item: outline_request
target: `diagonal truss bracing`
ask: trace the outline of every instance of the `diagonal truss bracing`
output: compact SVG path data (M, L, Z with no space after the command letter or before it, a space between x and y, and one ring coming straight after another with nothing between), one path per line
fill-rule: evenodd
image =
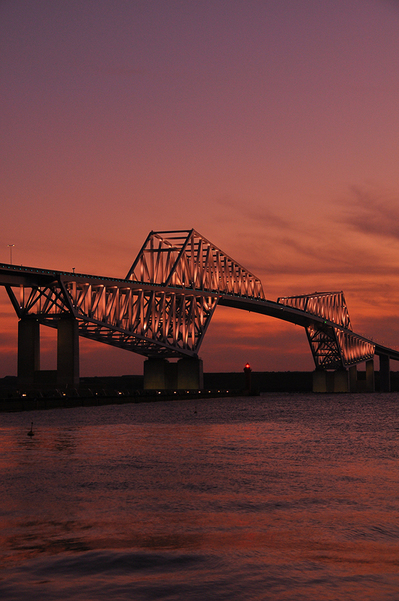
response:
M278 302L287 306L307 312L316 316L324 318L324 323L311 323L305 328L316 367L320 369L337 369L350 366L374 357L375 345L352 332L350 320L344 295L342 292L330 292L279 298Z
M228 256L193 229L181 231L162 231L150 233L127 275L129 280L197 290L231 294L253 298L264 298L263 288L259 279Z
M217 296L170 289L160 289L153 286L138 286L129 281L114 283L94 284L74 279L69 280L67 273L45 286L20 286L19 294L13 290L11 286L7 286L7 291L20 318L34 317L45 325L55 327L59 318L68 314L74 317L78 322L80 335L149 356L195 356L217 303Z
M80 335L91 339L136 352L148 357L196 357L214 311L218 303L284 319L305 327L316 367L320 369L336 369L356 364L373 357L376 345L353 333L343 292L314 294L279 298L277 304L265 299L260 280L194 230L154 232L150 233L125 279L118 279L0 264L0 284L5 286L17 315L22 319L35 319L48 326L56 327L59 319L69 316L77 321Z
M17 313L21 318L34 317L45 325L55 327L62 316L69 315L77 320L81 336L130 350L148 356L178 357L185 356L196 356L221 293L226 293L252 298L264 298L261 281L193 230L173 232L150 232L126 279L118 280L60 272L26 269L19 291L10 285L5 286Z
M7 286L8 293L19 317L34 316L46 325L55 326L57 321L64 313L73 316L78 322L80 335L137 352L149 356L196 356L218 301L220 294L225 293L260 299L265 298L260 280L229 257L194 230L172 232L151 232L145 242L125 280L107 280L88 276L32 269L35 275L41 271L42 284L30 285L22 284L18 294L12 286Z

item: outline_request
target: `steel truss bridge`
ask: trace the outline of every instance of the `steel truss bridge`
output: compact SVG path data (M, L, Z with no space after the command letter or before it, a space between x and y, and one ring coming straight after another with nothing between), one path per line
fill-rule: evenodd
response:
M182 231L164 231L150 232L127 275L122 279L4 264L0 264L0 285L4 286L19 319L24 322L32 320L49 327L59 327L60 320L72 319L80 336L138 353L148 358L197 358L200 347L216 307L222 305L275 317L304 327L317 370L341 370L372 359L376 355L389 359L399 360L399 352L380 345L354 332L352 328L343 292L326 292L279 298L276 302L266 299L260 280L193 229Z

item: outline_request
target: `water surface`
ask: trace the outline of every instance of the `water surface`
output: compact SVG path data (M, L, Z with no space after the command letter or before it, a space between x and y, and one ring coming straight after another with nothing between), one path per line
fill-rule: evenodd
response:
M395 393L359 395L269 394L260 397L150 403L0 414L0 598L6 600L35 599L60 601L73 599L154 600L317 600L397 600L399 596L399 466L398 457L399 397ZM32 420L35 436L26 436Z

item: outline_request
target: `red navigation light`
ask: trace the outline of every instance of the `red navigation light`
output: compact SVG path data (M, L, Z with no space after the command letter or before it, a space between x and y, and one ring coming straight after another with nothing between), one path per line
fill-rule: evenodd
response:
M245 389L249 395L251 392L251 373L252 371L249 363L247 362L245 365L244 369L245 385Z

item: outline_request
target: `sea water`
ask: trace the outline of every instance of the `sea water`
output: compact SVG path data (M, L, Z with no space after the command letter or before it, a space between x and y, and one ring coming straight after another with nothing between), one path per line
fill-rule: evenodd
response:
M0 414L0 599L5 600L211 600L345 600L399 600L399 396L393 393L359 395L273 394L251 397L149 403ZM32 420L34 437L27 436Z

